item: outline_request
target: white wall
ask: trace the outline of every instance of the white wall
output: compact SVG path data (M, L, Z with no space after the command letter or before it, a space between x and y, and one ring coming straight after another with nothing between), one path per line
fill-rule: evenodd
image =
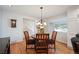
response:
M79 8L78 8L76 9L75 9L68 11L68 15L67 13L68 17L68 27L67 40L67 45L70 47L72 47L71 40L72 37L75 37L75 34L79 33Z
M35 34L36 33L35 26L36 28L35 21L34 20L24 19L23 22L23 31L28 31L30 36Z
M4 11L3 13L2 26L2 37L10 37L11 40L9 41L13 42L18 41L23 39L23 16L20 15L15 13L9 12ZM16 28L11 28L11 23L10 19L16 19Z
M33 31L32 33L30 31L30 34L32 34L34 33L35 29L34 28L35 25L33 25L34 22L31 21L32 24L29 23L28 22L27 20L23 25L23 20L25 17L28 21L30 19L31 20L36 20L36 19L32 17L28 17L27 15L19 14L14 12L6 11L0 11L3 13L2 18L0 21L3 21L1 22L2 24L1 26L0 24L1 27L0 28L2 27L2 28L1 35L2 33L1 37L10 37L11 40L10 41L11 43L17 41L22 41L24 36L23 32L25 29L23 27L25 23L27 26L28 27ZM16 28L11 28L11 23L10 19L16 19ZM0 29L0 30L1 30L1 29Z
M2 11L0 9L0 37L3 35L1 34L2 32Z
M1 36L1 10L0 12L0 38Z
M67 33L65 32L57 32L57 36L56 39L59 43L60 42L67 44Z

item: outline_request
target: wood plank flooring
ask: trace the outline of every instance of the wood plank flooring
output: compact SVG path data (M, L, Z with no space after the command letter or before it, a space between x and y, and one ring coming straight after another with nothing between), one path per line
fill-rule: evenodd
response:
M25 45L25 41L21 41L23 42L17 42L10 45L10 53L13 54L36 54L34 49L27 49L27 53L26 50L25 46L26 47ZM55 53L53 49L49 49L48 54L73 54L73 50L66 47L66 45L62 43L58 42L56 42L56 51ZM30 47L34 47L32 46L27 46Z

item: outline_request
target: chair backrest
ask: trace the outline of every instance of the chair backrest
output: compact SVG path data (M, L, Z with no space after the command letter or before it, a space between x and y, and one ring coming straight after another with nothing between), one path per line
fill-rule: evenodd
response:
M55 42L57 34L56 30L55 32L54 30L52 33L51 39Z
M49 34L36 34L36 39L41 40L48 40L49 38Z
M43 33L45 34L36 34L36 44L35 45L36 49L35 47L36 53L40 53L38 52L43 53L48 53L48 44L49 34ZM40 51L39 52L39 50L40 50ZM42 51L41 52L41 50L42 50Z
M24 35L26 40L29 40L29 35L28 31L24 31Z

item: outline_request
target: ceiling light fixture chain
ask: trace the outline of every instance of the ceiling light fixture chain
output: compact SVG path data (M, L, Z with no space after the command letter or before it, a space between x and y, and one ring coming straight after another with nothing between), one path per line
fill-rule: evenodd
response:
M47 23L43 21L43 7L40 7L41 15L40 13L41 17L39 22L37 22L37 26L41 27L39 28L44 28L44 27L46 24Z
M41 11L41 24L42 22L42 16L43 12L42 14L43 7L40 7Z

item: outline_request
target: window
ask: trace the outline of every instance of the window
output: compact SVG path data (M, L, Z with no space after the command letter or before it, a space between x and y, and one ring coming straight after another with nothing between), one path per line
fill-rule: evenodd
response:
M54 30L56 31L63 32L67 32L67 24L65 23L57 23L59 24L54 24Z

